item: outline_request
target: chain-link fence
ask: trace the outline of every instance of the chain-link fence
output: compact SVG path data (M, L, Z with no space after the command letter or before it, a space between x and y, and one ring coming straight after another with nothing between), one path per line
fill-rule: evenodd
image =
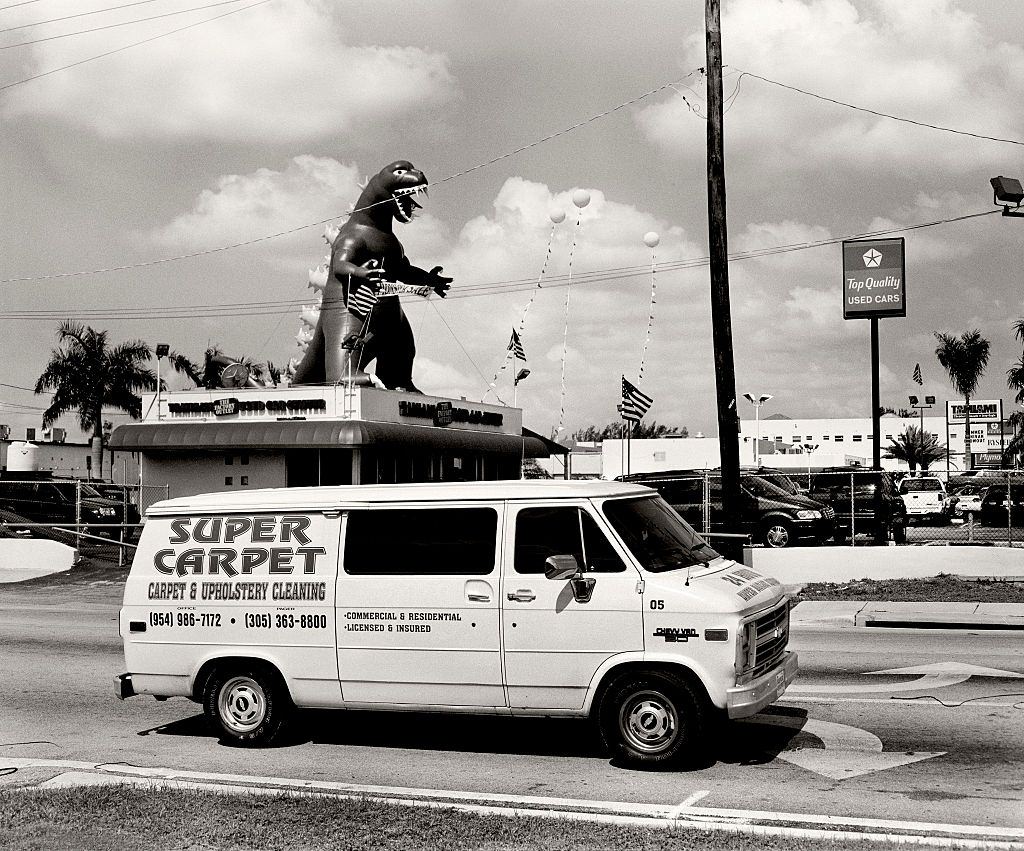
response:
M41 477L0 480L0 537L28 537L47 538L75 547L81 554L106 558L122 563L129 558L141 530L144 511L153 503L168 496L168 486L130 485Z
M723 533L746 534L752 543L775 547L799 545L935 545L958 544L1024 546L1024 470L987 470L948 474L927 472L914 475L854 468L830 468L781 471L762 469L741 474L740 528L726 528L722 506L720 471L710 470L672 471L629 475L621 478L655 488L695 529L713 537Z

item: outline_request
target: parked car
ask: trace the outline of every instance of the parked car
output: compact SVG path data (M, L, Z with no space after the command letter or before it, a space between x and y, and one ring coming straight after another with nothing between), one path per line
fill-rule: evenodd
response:
M931 476L908 476L899 481L898 492L902 498L907 511L908 522L932 522L943 525L949 524L955 499L949 497L941 480Z
M125 520L126 514L123 502L104 497L90 484L68 479L38 479L31 481L0 480L0 508L13 513L32 522L66 526L80 522L85 525L81 532L117 539L119 530L113 525L128 522L138 522L138 511L134 508L134 514L127 514L135 519ZM81 498L80 515L76 504L79 494Z
M1018 525L1024 525L1024 482L1015 482L1010 485L1008 495L1008 488L1006 484L994 484L989 486L982 500L979 516L980 522L985 525L997 526Z
M829 468L812 476L809 496L835 510L836 542L848 539L851 535L868 534L879 544L885 544L890 537L898 544L906 541L907 511L903 500L897 492L890 472L853 467Z
M987 486L975 485L962 486L953 496L957 500L953 507L954 516L965 519L974 516L979 516L983 499L987 491Z
M804 541L817 544L829 540L834 534L834 514L831 508L803 495L788 493L769 481L758 476L742 476L740 484L741 496L741 515L740 528L726 528L723 519L721 475L700 470L691 470L627 475L619 478L624 481L638 483L655 489L685 520L698 529L705 529L705 477L708 484L707 497L710 533L744 533L768 547L785 547Z

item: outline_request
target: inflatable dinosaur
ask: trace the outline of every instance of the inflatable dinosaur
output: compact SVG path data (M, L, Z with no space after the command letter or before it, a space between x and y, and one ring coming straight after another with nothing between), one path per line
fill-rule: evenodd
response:
M399 301L399 293L412 293L426 298L432 291L444 298L452 279L441 276L441 266L426 271L411 264L393 230L394 220L408 224L419 205L414 196L427 188L427 178L407 160L390 163L368 181L357 202L356 207L331 244L330 266L317 323L305 354L292 377L291 384L334 383L351 379L354 384L370 384L366 366L376 358L375 376L387 388L418 392L411 379L415 348L412 330Z

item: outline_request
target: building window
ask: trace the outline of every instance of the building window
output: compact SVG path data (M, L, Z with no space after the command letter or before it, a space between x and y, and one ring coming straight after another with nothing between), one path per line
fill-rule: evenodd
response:
M240 484L243 486L247 486L249 482L249 477L247 476L241 476L240 479Z
M837 442L841 442L844 440L844 436L840 435L836 435L834 439L836 443Z
M891 434L886 434L885 437L886 440L890 440L891 441L893 439Z
M828 435L823 435L822 441L827 441L830 439Z
M852 437L853 442L861 442L862 440L862 435L856 434L855 433Z
M233 477L229 476L225 477L225 485L228 486L232 486L233 484Z
M775 436L774 440L776 443L780 443L784 440L782 436Z
M229 466L233 465L233 457L229 455L228 455L226 456L225 457L225 465Z
M249 465L249 458L248 454L242 454L240 457L240 465Z

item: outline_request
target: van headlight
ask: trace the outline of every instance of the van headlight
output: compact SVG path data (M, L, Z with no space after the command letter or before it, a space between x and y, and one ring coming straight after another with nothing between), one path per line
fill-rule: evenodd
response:
M820 519L822 516L821 512L817 510L810 510L804 509L796 511L796 518L803 520L809 520Z
M748 670L753 667L755 659L756 639L756 623L752 621L741 627L738 631L738 647L737 660L738 674Z

